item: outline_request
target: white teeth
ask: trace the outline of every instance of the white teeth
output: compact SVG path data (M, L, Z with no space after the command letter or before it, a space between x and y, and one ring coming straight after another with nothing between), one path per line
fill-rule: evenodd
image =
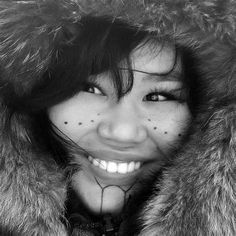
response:
M119 163L118 166L118 171L117 172L121 174L126 174L127 172L128 164L126 163Z
M129 163L125 163L110 162L112 161L106 162L108 161L97 159L92 158L94 157L89 156L88 159L93 165L104 170L105 170L110 173L114 173L125 174L130 173L134 171L139 169L141 166L141 162L135 162L133 161Z
M135 168L135 163L134 162L130 162L128 166L128 172L133 172L135 170L134 166Z
M108 172L112 173L116 173L117 171L117 164L114 162L108 162L107 171Z
M101 160L100 163L99 167L102 169L106 170L107 168L107 162L103 160Z
M100 161L97 159L92 159L92 161L93 165L98 166L100 165Z
M136 162L135 165L134 169L135 167L135 171L136 170L140 168L141 164L140 162Z

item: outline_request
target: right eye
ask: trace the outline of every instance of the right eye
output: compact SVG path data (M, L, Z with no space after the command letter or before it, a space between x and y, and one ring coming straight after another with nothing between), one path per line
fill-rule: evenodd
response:
M103 93L100 89L95 86L90 85L88 86L83 90L86 92L99 95L103 95Z

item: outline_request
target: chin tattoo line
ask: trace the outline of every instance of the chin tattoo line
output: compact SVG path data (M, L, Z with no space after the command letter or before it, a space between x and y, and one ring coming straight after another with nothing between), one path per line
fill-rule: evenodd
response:
M124 196L123 198L124 202L124 203L122 211L124 211L127 203L128 203L129 199L132 196L130 195L127 197L128 192L131 190L138 181L137 180L133 183L130 186L127 190L124 190L121 186L117 185L107 185L103 187L99 182L97 178L95 176L94 178L98 186L100 187L101 191L101 199L100 204L101 202L100 209L100 215L104 214L103 213L103 200L105 188L106 189L110 187L116 187L118 188L123 192Z

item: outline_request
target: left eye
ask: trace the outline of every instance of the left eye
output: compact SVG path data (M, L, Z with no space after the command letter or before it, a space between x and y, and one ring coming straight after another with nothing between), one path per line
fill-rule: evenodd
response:
M153 101L151 102L160 101L164 101L168 99L167 96L162 95L157 92L152 92L154 93L149 93L149 94L145 96L144 101Z

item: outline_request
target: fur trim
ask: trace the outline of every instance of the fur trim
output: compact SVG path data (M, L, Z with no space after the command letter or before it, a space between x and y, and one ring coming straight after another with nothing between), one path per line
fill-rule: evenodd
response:
M236 156L236 106L228 106L218 110L213 113L209 111L210 118L204 126L201 123L194 127L196 130L190 141L183 152L177 157L172 168L165 173L162 183L157 188L161 188L160 192L156 192L147 205L143 213L144 228L140 235L187 236L203 235L226 236L232 236L236 234L235 222L236 218L235 204L236 196L235 182Z
M204 101L193 123L192 135L188 144L182 154L178 156L172 168L166 173L162 182L157 188L161 188L160 193L156 191L140 216L143 223L143 229L141 235L158 235L169 236L200 235L204 236L217 235L236 236L236 198L235 180L236 124L235 116L236 83L236 2L232 0L207 0L199 1L177 0L59 0L1 0L0 5L0 50L1 72L0 86L2 92L10 86L15 89L11 92L20 96L29 92L41 78L53 59L58 56L60 45L69 43L74 34L74 25L80 23L81 17L88 15L118 18L130 24L158 35L167 35L180 44L192 51L198 63L198 69L201 73L202 95ZM38 150L31 143L30 128L31 118L15 113L11 118L10 124L8 119L11 113L6 104L1 101L0 115L1 119L0 125L2 132L0 139L0 176L1 180L0 189L0 224L5 235L16 232L17 235L67 235L60 219L63 215L66 183L63 179L62 172L46 153ZM4 132L7 124L10 128L11 136ZM14 146L22 151L17 153Z
M1 130L0 143L0 206L0 235L53 235L66 235L66 232L60 220L64 209L64 204L66 191L64 178L61 172L50 156L32 145L30 138L28 123L32 123L29 117L17 114L13 115L9 120L9 111L7 107L1 106L1 119L0 126Z

